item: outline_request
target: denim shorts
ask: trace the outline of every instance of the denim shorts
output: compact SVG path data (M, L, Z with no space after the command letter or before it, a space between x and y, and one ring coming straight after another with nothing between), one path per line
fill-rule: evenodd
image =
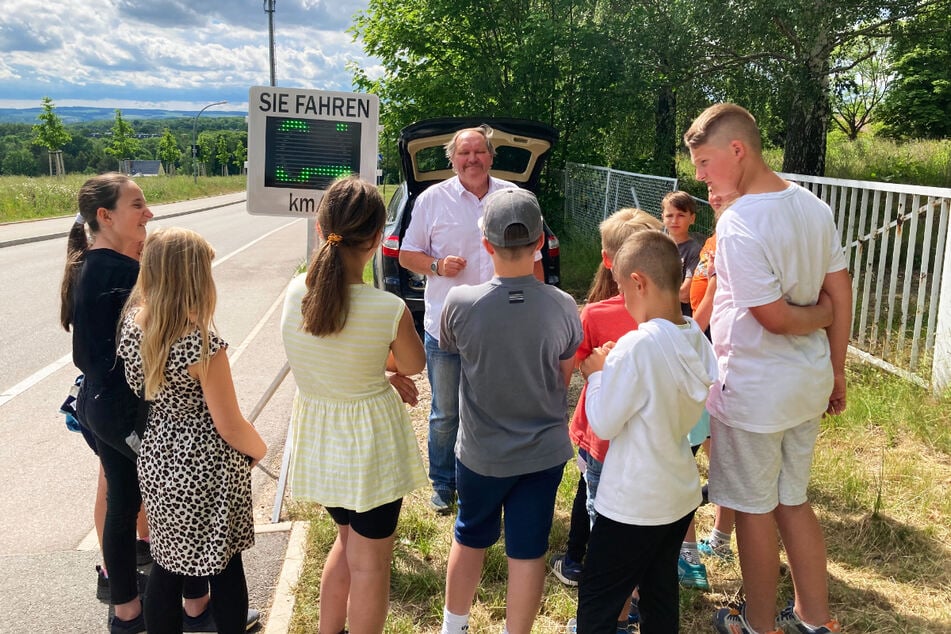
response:
M458 491L458 511L454 532L455 540L463 546L480 549L487 548L498 541L504 518L506 555L510 558L528 560L543 557L548 548L548 539L552 523L556 494L564 472L564 463L541 471L509 477L482 476L470 470L456 460L456 476Z

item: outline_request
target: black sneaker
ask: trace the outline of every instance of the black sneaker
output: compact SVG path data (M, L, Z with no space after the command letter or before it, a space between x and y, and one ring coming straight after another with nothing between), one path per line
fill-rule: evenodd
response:
M141 612L136 618L126 621L119 619L118 617L112 616L109 623L110 630L110 634L138 634L146 631L144 616Z
M136 539L136 560L137 566L145 566L153 563L153 560L150 549L150 544L147 540Z
M218 632L217 627L210 607L207 607L203 613L195 617L191 617L183 609L182 614L183 632L187 633L198 632ZM260 611L249 607L248 611L246 625L246 631L252 630L258 623L260 619Z

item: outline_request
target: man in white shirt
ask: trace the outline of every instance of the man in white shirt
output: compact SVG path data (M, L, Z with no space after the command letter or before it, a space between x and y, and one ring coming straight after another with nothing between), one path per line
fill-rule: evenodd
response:
M438 513L448 513L455 497L455 446L458 427L460 360L458 355L442 351L439 346L440 318L446 294L454 286L482 284L493 277L493 262L481 245L482 231L478 224L483 214L482 201L489 193L517 185L488 175L496 152L491 142L493 129L484 124L478 127L459 130L446 146L446 154L457 176L430 187L419 196L401 246L399 260L402 266L416 273L428 276L425 294L424 338L427 360L427 372L432 391L428 444L430 478L434 491L430 504ZM541 275L540 255L536 254L536 277Z

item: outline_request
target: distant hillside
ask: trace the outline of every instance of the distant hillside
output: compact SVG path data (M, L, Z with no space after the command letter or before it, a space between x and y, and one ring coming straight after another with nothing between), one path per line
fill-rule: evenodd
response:
M56 106L54 111L64 124L79 123L106 120L113 120L115 116L115 108L86 107L78 106ZM120 108L124 119L131 120L156 119L194 117L199 111L179 111L159 109L152 109ZM38 122L37 116L43 111L41 107L20 109L8 108L0 108L0 123L25 123L34 124ZM229 111L216 108L213 112L208 110L203 116L223 117L228 116L247 116L247 111Z

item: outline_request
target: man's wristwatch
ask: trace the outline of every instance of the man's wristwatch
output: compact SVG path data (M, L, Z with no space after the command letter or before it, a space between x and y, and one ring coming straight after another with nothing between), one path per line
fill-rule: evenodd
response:
M433 274L437 276L441 276L438 270L438 265L439 261L438 257L431 262L430 269Z

